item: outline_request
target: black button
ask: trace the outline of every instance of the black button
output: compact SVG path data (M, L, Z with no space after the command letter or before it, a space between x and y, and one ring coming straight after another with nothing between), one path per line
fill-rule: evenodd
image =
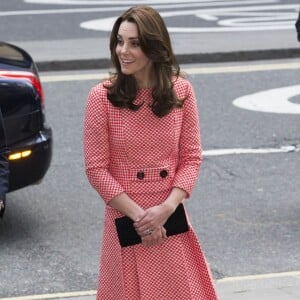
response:
M160 177L163 178L167 177L168 175L168 171L166 170L161 170L160 173Z
M145 175L143 171L139 171L138 173L137 171L137 178L141 180L144 179Z

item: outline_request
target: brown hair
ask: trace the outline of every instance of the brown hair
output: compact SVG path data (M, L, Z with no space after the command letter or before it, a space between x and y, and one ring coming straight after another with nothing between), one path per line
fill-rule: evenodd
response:
M113 27L110 38L110 47L112 63L117 72L110 74L111 85L104 86L108 89L108 98L113 105L117 107L128 108L132 110L138 110L141 105L136 105L133 103L136 97L138 87L135 79L133 75L126 75L121 72L121 67L116 53L117 39L119 28L122 22L126 21L136 23L138 31L140 47L144 53L152 62L154 73L154 77L156 81L152 91L153 102L151 108L154 114L160 118L168 114L173 107L182 107L182 102L178 99L176 94L173 89L173 84L172 79L181 75L179 66L174 55L171 44L170 37L165 24L162 18L157 11L150 7L146 6L136 6L131 8L121 15L116 21Z

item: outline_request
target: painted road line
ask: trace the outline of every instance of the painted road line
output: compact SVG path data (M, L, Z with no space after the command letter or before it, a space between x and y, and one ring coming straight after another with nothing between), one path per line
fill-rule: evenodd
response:
M246 276L226 277L215 281L219 282L217 283L233 282L250 281L255 280L272 279L288 277L299 277L300 275L300 271L292 271L290 272L270 273L264 274L250 275Z
M58 75L51 75L49 76L45 75L41 75L40 78L43 83L56 82L73 81L77 81L96 80L101 80L105 79L109 77L109 74L107 73L90 73L86 74L78 74Z
M68 292L62 293L44 294L34 295L22 296L14 297L0 298L0 300L38 300L57 299L67 298L84 297L95 296L96 294L96 290L89 290L91 291L86 291Z
M183 70L187 73L191 75L196 74L194 75L201 74L209 74L232 73L240 73L251 72L266 71L283 70L300 69L300 62L291 62L289 63L267 64L257 64L233 66L224 66L200 68L188 68Z
M237 98L232 102L235 106L240 108L245 109L252 111L268 113L285 114L300 114L300 106L298 103L294 103L292 99L300 94L300 85L295 85L293 86L288 86L265 90L242 96Z
M226 66L208 67L188 68L184 68L184 70L188 75L207 74L235 73L255 72L262 71L287 70L300 69L300 62L291 62L289 63L267 64L261 64L234 66ZM102 80L109 77L108 73L87 73L85 74L77 74L55 75L45 75L41 74L41 81L45 83L51 82L72 81L98 80Z

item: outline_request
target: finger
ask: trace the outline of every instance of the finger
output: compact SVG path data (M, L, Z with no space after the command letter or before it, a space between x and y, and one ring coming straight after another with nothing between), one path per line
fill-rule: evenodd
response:
M148 229L142 230L136 229L137 234L141 237L146 237L152 234L152 233L157 230L155 230L151 228L146 228Z
M142 240L142 244L147 247L151 246L151 239L147 236L145 237L143 237Z
M145 223L141 223L139 220L139 222L135 222L133 223L134 227L136 230L141 232L147 229L148 227L147 228Z
M147 246L147 247L161 244L164 240L163 239L162 234L160 230L159 230L154 233L143 238L142 237L142 241L143 245Z
M161 226L150 223L148 224L150 225L140 227L136 227L135 229L136 231L140 236L144 236L150 234L150 232L159 231L160 231Z
M149 226L145 226L141 227L134 227L137 233L142 236L143 235L147 235L148 228L149 229L153 229Z
M166 239L167 237L167 233L165 228L163 226L161 231L162 233L163 239Z
M141 230L145 230L151 226L152 225L151 222L152 224L151 220L148 219L150 218L144 217L143 219L137 222L134 222L134 227L137 229Z

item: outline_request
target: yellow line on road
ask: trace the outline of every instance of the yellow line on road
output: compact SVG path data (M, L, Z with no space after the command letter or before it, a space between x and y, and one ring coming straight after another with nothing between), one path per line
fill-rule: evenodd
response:
M84 74L77 74L57 75L48 75L50 76L44 75L40 76L42 82L52 82L71 81L76 81L95 80L102 80L106 78L108 78L108 73L88 73Z
M16 297L0 298L0 300L39 300L54 299L58 299L67 298L95 296L96 295L96 291L94 290L90 290L92 291L86 291L70 292L62 293L44 294L36 295L20 296Z
M225 66L210 67L196 68L188 68L184 70L187 74L209 74L230 73L252 72L265 71L282 70L299 69L300 69L300 62L292 62L288 63L266 64L249 64L245 65Z
M267 279L271 279L289 277L296 277L300 276L300 271L291 271L293 272L288 272L272 273L262 274L243 276L233 277L229 277L217 280L217 282L228 282L247 281L258 280Z
M270 63L252 64L225 66L200 67L194 68L185 68L182 70L189 75L204 74L211 74L232 73L253 72L264 71L285 70L300 69L300 62L288 62L286 63ZM108 77L108 73L97 73L74 74L58 75L41 75L41 81L46 83L49 82L74 81L97 80L102 80Z
M66 298L87 297L94 297L96 294L96 290L91 290L89 291L84 291L72 292L60 293L46 294L34 295L22 296L14 297L0 298L0 300L37 300L60 299ZM216 280L216 283L232 283L246 281L260 280L269 279L283 278L294 277L300 277L300 271L292 271L290 272L273 273L263 274L251 275L245 276L227 277L222 279Z

